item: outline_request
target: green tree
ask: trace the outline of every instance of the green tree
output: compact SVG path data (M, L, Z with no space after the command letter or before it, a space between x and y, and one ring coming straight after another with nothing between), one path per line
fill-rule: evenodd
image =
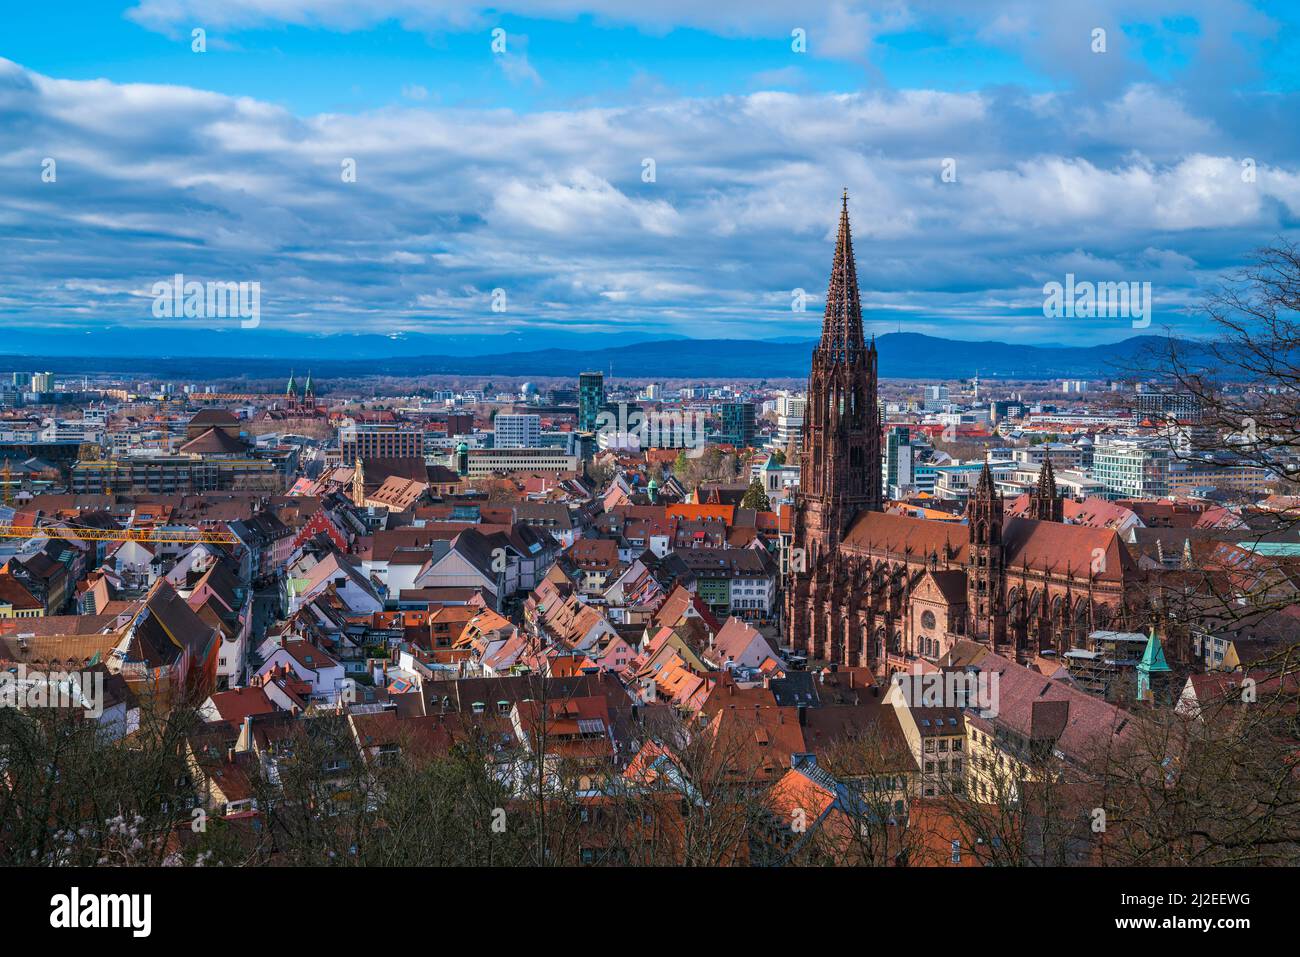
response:
M770 501L759 479L754 478L742 499L741 507L764 511L770 510Z

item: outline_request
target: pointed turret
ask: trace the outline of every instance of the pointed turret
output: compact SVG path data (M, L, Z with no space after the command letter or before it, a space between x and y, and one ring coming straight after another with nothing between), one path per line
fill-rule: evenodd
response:
M1050 456L1044 458L1044 462L1039 474L1038 490L1041 495L1046 498L1054 498L1056 494L1056 486L1053 467Z
M292 370L285 391L285 397L294 397L295 391L295 375Z
M1153 626L1150 631L1149 639L1142 657L1137 666L1137 697L1138 701L1153 700L1163 695L1169 675L1172 671L1166 660L1161 643Z
M1063 499L1058 497L1054 473L1050 455L1046 455L1040 472L1037 486L1030 499L1029 517L1041 521L1063 522Z

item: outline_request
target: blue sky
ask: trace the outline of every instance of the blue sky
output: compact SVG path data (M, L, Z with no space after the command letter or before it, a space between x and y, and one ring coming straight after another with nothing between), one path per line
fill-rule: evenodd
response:
M1151 331L1204 332L1198 297L1260 244L1298 231L1300 186L1297 134L1300 21L1292 4L1161 0L1052 5L1030 2L792 4L767 0L593 2L532 0L489 8L468 0L141 0L131 3L73 0L54 17L34 4L7 11L0 56L0 329L14 351L100 351L113 345L263 354L289 349L294 337L361 333L429 344L425 336L509 337L513 347L658 335L752 338L816 335L840 188L849 187L863 296L871 328L1004 341L1096 343L1135 334L1127 320L1044 319L1042 284L1065 279L1151 281L1156 305ZM178 272L200 281L261 283L261 325L250 330L229 319L154 318L150 286ZM357 182L340 181L342 160L356 160ZM790 310L794 289L807 290L807 312ZM206 52L191 50L192 29L206 31ZM492 51L492 30L504 30L505 53ZM492 290L504 290L505 311L492 311ZM1093 51L1095 28L1105 29L1105 53ZM805 31L806 51L792 49L793 30Z

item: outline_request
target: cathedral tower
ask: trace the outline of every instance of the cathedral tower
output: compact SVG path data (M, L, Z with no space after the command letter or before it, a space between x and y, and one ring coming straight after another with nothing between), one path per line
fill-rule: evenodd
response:
M823 651L810 608L822 601L813 584L829 575L828 568L845 533L859 513L882 509L881 429L877 392L877 356L874 341L865 342L848 210L846 190L843 200L820 340L813 353L802 435L800 486L794 508L790 582L786 605L787 638L797 647L807 647L813 655Z
M865 343L847 203L845 192L827 297L821 339L813 354L804 421L798 508L810 569L822 553L833 550L860 511L882 509L882 489L879 409L877 399L877 355L874 342Z

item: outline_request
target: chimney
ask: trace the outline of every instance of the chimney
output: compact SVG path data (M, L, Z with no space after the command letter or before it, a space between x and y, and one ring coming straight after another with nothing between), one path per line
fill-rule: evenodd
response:
M806 727L806 720L807 706L800 703L797 707L799 725L802 727Z

